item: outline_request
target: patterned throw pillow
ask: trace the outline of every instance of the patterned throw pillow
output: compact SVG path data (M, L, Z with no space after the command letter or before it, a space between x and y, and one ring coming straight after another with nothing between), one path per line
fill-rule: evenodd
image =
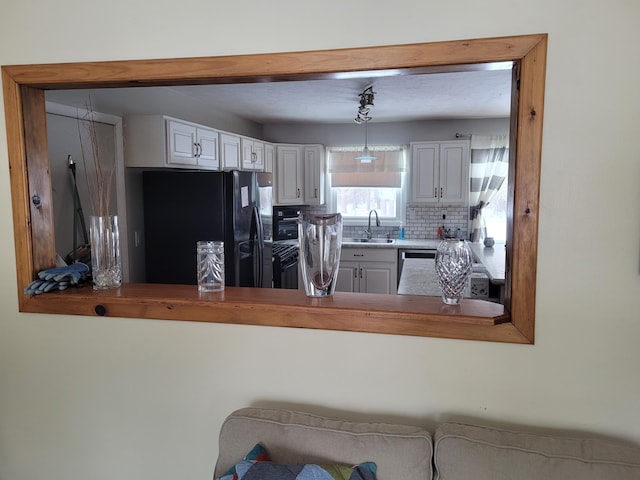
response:
M266 462L270 461L269 455L266 449L259 443L258 443L243 457L243 461ZM227 471L219 480L238 480L238 474L236 470L237 464L236 464Z
M375 480L376 476L376 463L368 462L353 466L334 465L298 464L288 465L269 462L241 461L236 466L237 476L237 480Z

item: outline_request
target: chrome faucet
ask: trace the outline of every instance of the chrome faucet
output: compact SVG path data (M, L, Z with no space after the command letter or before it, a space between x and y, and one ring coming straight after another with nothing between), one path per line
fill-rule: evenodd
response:
M371 214L375 212L376 222L376 226L380 228L380 223L378 215L376 210L374 209L369 212L368 223L368 227L366 231L367 236L367 240L372 238L371 223Z

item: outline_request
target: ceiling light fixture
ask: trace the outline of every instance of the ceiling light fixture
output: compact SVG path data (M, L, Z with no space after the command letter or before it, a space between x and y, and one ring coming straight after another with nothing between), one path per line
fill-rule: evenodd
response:
M356 124L365 124L365 144L362 155L354 158L362 163L370 163L377 158L372 156L368 147L368 123L372 118L370 115L370 110L374 105L374 94L373 87L369 85L360 95L360 102L357 114L354 120Z

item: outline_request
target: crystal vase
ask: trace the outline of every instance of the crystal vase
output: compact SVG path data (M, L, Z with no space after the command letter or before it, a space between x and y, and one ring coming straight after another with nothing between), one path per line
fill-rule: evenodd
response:
M107 289L120 287L122 282L122 273L119 238L118 219L117 215L112 215L108 216L90 216L90 234L92 274L94 289Z
M339 267L342 237L342 216L338 213L334 214L304 214L299 217L298 221L300 252L300 262L303 282L307 296L317 297L328 296L334 294Z
M457 239L444 239L437 247L435 262L435 268L439 285L442 291L442 299L445 304L452 305L458 305L461 301L468 280L472 272L473 255L466 241Z

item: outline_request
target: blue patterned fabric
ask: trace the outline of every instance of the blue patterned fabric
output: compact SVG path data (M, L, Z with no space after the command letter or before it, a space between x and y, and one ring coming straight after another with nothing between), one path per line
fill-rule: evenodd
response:
M236 472L238 480L375 480L376 472L376 465L371 462L364 463L353 467L338 465L324 465L306 464L288 465L269 462L260 462L244 460L236 464Z
M260 461L270 461L269 455L265 448L258 442L251 450L248 454L244 456L243 460ZM219 480L238 480L238 475L236 471L237 463L227 471Z

